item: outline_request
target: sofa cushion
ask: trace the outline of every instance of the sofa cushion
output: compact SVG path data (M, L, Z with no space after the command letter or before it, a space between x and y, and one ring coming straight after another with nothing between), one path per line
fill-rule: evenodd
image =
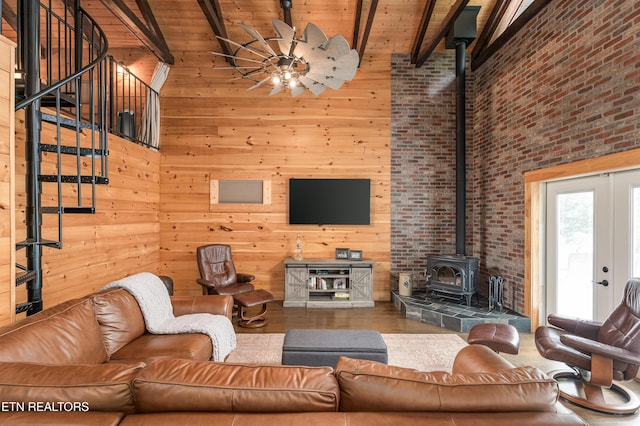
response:
M14 411L98 411L133 412L135 407L132 391L132 379L146 364L140 363L128 364L64 365L50 365L30 363L0 363L0 400L20 403L24 403L24 409L18 405ZM30 405L40 403L42 407ZM49 404L49 410L44 404Z
M130 360L148 360L156 358L177 358L201 361L207 361L211 359L213 350L211 338L205 334L195 333L189 333L187 334L163 335L145 334L132 341L111 356L111 361Z
M145 333L145 325L143 317L138 304L134 297L128 291L121 289L115 289L98 293L92 297L95 307L95 314L102 331L102 335L109 357L127 344Z
M331 367L311 367L267 366L191 361L177 359L151 360L148 366L134 380L134 394L139 412L203 411L232 412L289 412L336 411L338 407L339 388Z
M372 361L354 359L341 357L336 367L336 374L340 389L340 409L344 411L375 411L400 412L446 411L455 412L469 411L488 412L507 412L528 411L553 412L558 398L558 384L535 367L522 367L490 373L451 374L446 372L421 372L411 369L386 365Z
M93 364L102 363L107 360L107 355L99 325L95 318L93 304L89 298L67 301L59 307L55 307L46 310L14 325L0 330L0 362L9 362L13 361L68 365L75 364Z

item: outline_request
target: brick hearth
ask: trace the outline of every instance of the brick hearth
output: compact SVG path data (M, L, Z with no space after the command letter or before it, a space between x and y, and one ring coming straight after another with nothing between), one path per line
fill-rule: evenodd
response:
M432 296L427 297L425 292L414 292L412 296L400 296L397 291L392 291L392 301L397 309L401 311L407 318L442 327L458 332L467 333L475 325L481 323L507 323L512 325L520 332L529 333L531 325L530 319L512 311L506 309L502 312L494 311L489 311L487 303L480 298L479 302L475 296L469 308L464 301L453 301Z

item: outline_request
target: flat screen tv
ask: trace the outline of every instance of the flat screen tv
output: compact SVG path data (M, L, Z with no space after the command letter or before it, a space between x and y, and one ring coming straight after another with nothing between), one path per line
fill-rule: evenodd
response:
M370 179L301 179L291 178L289 182L289 224L344 225L370 225Z

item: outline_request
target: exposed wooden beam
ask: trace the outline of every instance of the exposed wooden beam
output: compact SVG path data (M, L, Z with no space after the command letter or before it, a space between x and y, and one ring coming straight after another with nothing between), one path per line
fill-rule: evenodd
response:
M471 65L471 69L474 70L480 66L496 52L506 44L523 27L547 5L553 0L535 0L506 30L492 42L476 53L474 48L474 57L472 57Z
M12 10L9 4L2 2L2 6L0 6L2 10L2 16L11 28L17 33L18 31L18 27L17 16L16 12Z
M224 23L220 6L218 0L197 0L206 17L212 30L217 37L220 48L225 55L233 55L232 50L226 42L220 38L227 39L228 37ZM227 62L230 62L230 58L226 58Z
M154 55L167 64L174 64L174 59L164 39L160 33L156 33L156 29L150 29L140 20L122 0L100 0L112 14L122 22L124 26L150 50ZM152 13L147 4L147 11L140 10L143 15Z
M357 50L359 34L360 34L360 29L361 17L363 6L363 0L357 0L356 6L354 28L352 39L352 48Z
M430 0L425 4L425 8L421 20L421 22L412 47L411 63L414 64L417 62L420 50L424 41L424 37L425 35L435 7L436 0Z
M496 0L495 4L481 34L476 41L472 54L472 58L474 58L487 47L493 35L500 24L503 21L505 14L509 8L511 0Z
M365 52L366 46L370 33L378 4L378 0L371 0L363 33L361 43L359 43L360 28L363 17L362 14L363 8L363 4L362 0L358 0L355 17L353 40L352 47L358 51L359 58L361 62Z
M470 0L457 0L443 21L442 25L436 36L430 40L427 46L418 57L416 64L417 68L421 67L438 45L443 38L444 38L451 27L467 5Z
M154 15L149 5L147 0L135 0L141 14L147 25L147 26L151 28L153 32L161 42L161 45L166 46L168 51L168 46L160 28Z

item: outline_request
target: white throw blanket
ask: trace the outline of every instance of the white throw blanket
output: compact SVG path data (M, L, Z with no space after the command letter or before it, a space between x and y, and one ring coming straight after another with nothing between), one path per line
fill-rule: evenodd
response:
M143 272L110 283L103 289L123 288L133 295L140 307L148 331L153 334L168 334L199 333L206 334L211 338L213 347L212 361L223 361L226 357L236 346L236 335L232 324L227 316L202 313L174 316L168 291L160 278L151 273Z

